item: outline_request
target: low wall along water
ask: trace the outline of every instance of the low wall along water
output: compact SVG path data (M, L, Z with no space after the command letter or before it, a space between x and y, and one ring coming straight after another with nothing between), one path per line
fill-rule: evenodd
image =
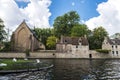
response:
M120 58L120 57L119 53L118 55L114 55L110 53L109 54L99 53L95 51L91 50L90 49L89 53L58 53L55 51L44 51L34 52L30 52L30 54L29 58L96 58L100 59L105 58ZM24 53L0 53L0 58L25 58L26 56L26 54Z

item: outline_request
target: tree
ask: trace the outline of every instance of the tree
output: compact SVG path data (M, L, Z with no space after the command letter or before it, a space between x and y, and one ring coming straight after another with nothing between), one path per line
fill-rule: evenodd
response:
M120 39L120 33L116 33L110 36L110 37L114 39L116 38Z
M53 35L53 31L52 33L53 29L48 28L44 29L38 28L36 28L32 31L34 31L40 41L46 46L46 41L48 37Z
M81 25L77 25L72 28L71 32L71 36L78 37L84 37L82 36L87 35L89 30L88 29L86 25L84 24L79 24Z
M55 34L56 36L60 38L61 35L68 36L72 35L71 34L71 30L73 27L74 26L78 25L79 23L80 18L78 14L76 13L78 12L72 11L69 12L64 14L65 15L59 16L54 20L54 25L53 23Z
M0 20L0 43L5 39L6 31L5 33L4 26L5 28L3 20L1 18Z
M107 37L108 35L107 31L101 26L99 27L94 29L91 36L89 36L89 43L90 49L101 49L102 47L102 43L104 39L104 37Z
M56 46L56 39L58 39L54 36L49 36L51 37L48 37L47 41L47 45L48 49L54 50Z

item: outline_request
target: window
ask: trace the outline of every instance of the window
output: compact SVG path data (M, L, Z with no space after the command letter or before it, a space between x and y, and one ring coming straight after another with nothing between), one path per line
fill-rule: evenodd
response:
M113 56L114 55L114 51L112 51Z
M113 49L113 44L112 47Z
M118 55L118 51L116 51L117 56Z
M76 45L76 48L78 48L78 45Z
M117 44L116 47L117 49Z

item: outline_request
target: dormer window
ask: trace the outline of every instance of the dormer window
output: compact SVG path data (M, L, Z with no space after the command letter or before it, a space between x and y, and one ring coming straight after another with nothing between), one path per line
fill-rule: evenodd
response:
M79 40L79 44L80 43L83 41Z
M115 41L111 41L114 43L115 45Z
M63 41L66 43L67 43L67 40Z

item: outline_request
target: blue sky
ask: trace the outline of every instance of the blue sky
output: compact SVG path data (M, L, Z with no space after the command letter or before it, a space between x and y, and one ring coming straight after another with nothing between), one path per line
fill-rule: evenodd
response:
M49 7L52 14L52 16L50 18L50 24L53 24L54 23L54 19L58 16L63 15L63 14L72 10L77 11L80 16L81 20L84 20L85 21L91 18L99 15L99 14L96 10L98 4L102 2L106 2L108 0L52 0L52 3L50 7Z
M32 28L35 26L39 28L48 28L53 27L53 25L55 18L64 14L72 10L77 11L78 14L80 15L81 21L82 22L88 26L88 28L92 30L97 27L101 26L105 28L110 35L118 32L119 34L120 32L120 0L0 0L0 18L3 19L5 26L5 27L9 28L13 31L17 28L20 23L25 19L29 27Z
M51 14L52 14L49 19L49 22L51 26L53 25L54 21L57 16L62 16L60 15L66 14L64 13L74 10L72 11L77 11L77 12L80 16L81 20L87 21L89 19L93 17L95 17L99 15L100 14L96 11L97 5L103 2L105 2L108 0L52 0L52 2L50 6L49 7ZM23 7L21 8L25 8L29 2L25 2L21 1L23 2L17 1L16 2L20 8Z

